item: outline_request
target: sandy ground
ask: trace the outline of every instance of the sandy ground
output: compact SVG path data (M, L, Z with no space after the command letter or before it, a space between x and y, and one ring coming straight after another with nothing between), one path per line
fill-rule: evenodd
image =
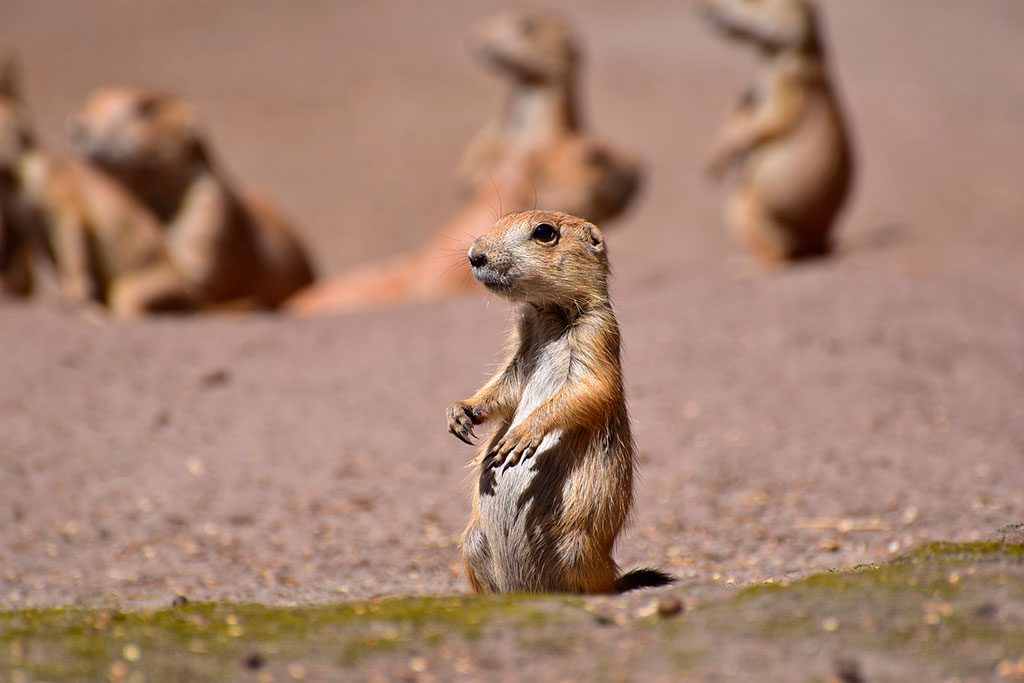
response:
M743 582L883 559L927 538L971 540L1024 517L1024 57L1024 6L1019 1L837 0L826 3L840 81L855 128L861 172L837 259L771 274L749 268L720 224L721 194L700 173L710 135L751 72L752 56L715 40L685 2L589 3L564 3L588 39L588 117L601 132L647 158L651 181L635 210L609 233L615 298L625 340L625 370L642 467L635 521L618 548L622 565L660 565L687 579ZM439 304L312 321L242 316L119 324L88 320L44 303L0 305L0 605L122 601L163 604L174 594L285 603L465 591L456 541L468 512L468 449L445 433L442 412L451 401L470 395L497 361L508 314L502 302L473 296ZM273 196L301 223L323 273L401 249L428 234L457 206L450 173L468 137L497 108L501 89L464 54L463 31L499 3L303 3L301 11L273 2L57 3L1 1L0 44L16 47L28 74L26 88L45 140L62 151L61 122L92 86L108 81L142 83L183 93L203 111L221 157L243 183Z

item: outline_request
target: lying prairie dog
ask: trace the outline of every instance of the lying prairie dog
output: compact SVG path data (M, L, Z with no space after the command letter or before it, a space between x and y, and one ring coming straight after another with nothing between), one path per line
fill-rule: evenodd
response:
M38 145L21 106L8 100L0 105L0 213L3 217L4 249L14 249L3 258L29 265L28 250L53 261L61 293L67 302L78 307L101 304L120 316L132 316L149 312L194 310L200 301L173 264L165 248L159 225L151 213L106 176L80 163L55 160Z
M403 303L421 303L478 289L465 263L464 253L470 240L486 226L492 224L499 210L521 211L534 205L533 187L523 182L528 178L522 167L528 160L518 160L496 174L493 185L480 187L447 223L423 245L406 253L371 263L357 266L330 279L323 280L299 292L285 303L284 310L302 316L348 313Z
M755 46L760 60L760 75L755 85L746 92L719 132L709 162L709 171L717 177L734 167L739 175L728 206L728 219L741 239L761 258L770 262L822 255L831 251L833 227L848 195L853 175L853 163L846 125L826 61L826 52L813 3L806 0L702 0L701 4L708 20L728 38Z
M78 114L69 121L69 135L76 150L147 204L163 222L171 255L190 282L200 290L208 303L215 305L242 300L264 308L273 308L314 279L312 266L292 226L269 204L241 195L212 156L208 144L191 109L180 98L128 87L107 87L93 91Z
M595 225L584 219L555 211L530 211L503 216L487 234L476 239L467 254L474 276L490 290L518 305L518 324L512 336L513 351L504 368L469 399L455 402L447 411L448 430L459 439L470 444L474 426L491 421L496 427L476 461L471 518L462 538L463 554L471 586L478 592L564 592L605 593L667 584L672 578L651 568L620 574L611 552L632 507L635 452L624 394L620 356L620 333L608 293L608 261L603 235Z

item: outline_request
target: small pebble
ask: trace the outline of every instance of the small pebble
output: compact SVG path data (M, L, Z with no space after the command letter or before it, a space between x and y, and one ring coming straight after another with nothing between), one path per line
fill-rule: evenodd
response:
M838 679L843 683L864 683L865 680L861 674L859 662L855 659L851 658L841 658L836 661L835 666L835 672Z
M226 385L230 380L230 373L224 369L218 369L207 373L200 377L200 384L205 387L214 387Z
M822 550L830 552L836 552L841 548L840 543L838 538L834 537L822 542L818 547Z
M978 607L975 611L976 616L983 619L993 619L998 614L998 606L993 603L984 603Z
M659 616L664 617L673 616L682 613L684 609L682 601L676 596L672 595L663 597L658 601L657 610Z
M187 472L191 475L198 478L203 476L206 471L203 461L195 457L190 457L185 460L184 466Z
M248 669L253 670L261 669L266 663L265 659L259 652L255 652L248 655L243 661L244 666Z

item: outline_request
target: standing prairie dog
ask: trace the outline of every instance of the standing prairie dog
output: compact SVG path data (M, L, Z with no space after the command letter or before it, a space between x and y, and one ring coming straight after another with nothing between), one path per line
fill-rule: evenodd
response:
M458 174L463 187L469 191L491 182L491 177L514 155L530 158L525 170L536 192L536 204L541 208L558 208L599 222L612 219L624 211L635 197L642 178L640 161L586 132L582 123L577 84L582 57L579 41L570 25L555 12L510 10L481 21L471 32L470 41L472 52L506 79L510 88L502 113L473 138L460 163Z
M468 444L475 426L491 420L497 427L477 460L471 519L463 535L463 554L470 582L477 592L542 591L604 593L669 582L670 578L654 570L640 570L621 576L611 555L617 537L630 512L633 496L634 447L624 395L620 359L620 333L608 294L608 263L603 236L596 226L581 218L555 211L529 211L500 218L491 231L475 240L467 255L475 277L490 290L518 304L519 322L514 338L515 349L504 368L471 398L455 403L446 411L449 431Z
M29 249L54 261L59 287L65 300L76 306L101 303L117 315L130 316L147 312L191 310L197 306L197 299L167 255L159 225L153 216L110 179L84 165L53 159L37 144L21 107L9 100L0 105L0 214L3 218L3 249L4 271L14 258L30 267Z
M712 151L708 170L717 177L733 166L739 167L739 178L728 207L728 218L741 239L764 260L775 261L822 255L831 251L833 225L847 198L853 172L851 151L846 127L827 66L826 55L814 7L808 0L701 0L708 19L728 37L756 46L763 66L760 78L726 119Z
M560 15L550 12L508 10L480 22L470 31L470 47L473 53L507 79L510 87L503 110L497 119L488 123L471 141L457 170L464 188L471 189L485 181L511 149L543 146L580 132L581 125L577 91L578 68L580 53L577 39L568 23Z
M202 292L207 302L214 305L241 301L265 308L274 308L290 295L313 281L312 267L291 226L269 205L240 195L214 161L193 113L179 98L126 87L106 87L92 92L81 111L68 122L73 146L91 162L115 178L152 209L165 225L166 239L173 258L189 280Z
M505 12L483 22L471 32L473 50L510 80L513 86L503 115L473 138L457 172L466 201L459 211L423 245L389 259L356 267L298 293L284 308L299 315L342 313L403 302L421 302L457 294L475 287L462 258L452 261L453 251L470 235L478 235L494 222L494 208L516 211L532 208L559 208L596 220L608 220L623 212L635 197L641 178L640 164L633 158L581 131L575 88L579 57L576 40L567 24L555 14L543 12Z

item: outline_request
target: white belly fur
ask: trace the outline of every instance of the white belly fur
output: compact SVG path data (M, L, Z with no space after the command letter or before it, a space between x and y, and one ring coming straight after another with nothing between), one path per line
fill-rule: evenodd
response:
M546 547L540 524L546 516L530 512L543 509L562 493L561 489L566 482L551 481L549 485L537 480L546 466L550 469L553 463L547 461L563 457L558 451L563 444L561 429L546 435L533 457L505 470L497 470L493 495L482 494L479 499L480 523L492 552L493 574L502 590L541 590L545 587L538 583L540 566L547 564L554 557L555 549ZM536 408L560 389L566 380L568 365L568 354L558 343L551 343L540 355L536 370L529 378L519 405L510 424L509 430L525 421Z

